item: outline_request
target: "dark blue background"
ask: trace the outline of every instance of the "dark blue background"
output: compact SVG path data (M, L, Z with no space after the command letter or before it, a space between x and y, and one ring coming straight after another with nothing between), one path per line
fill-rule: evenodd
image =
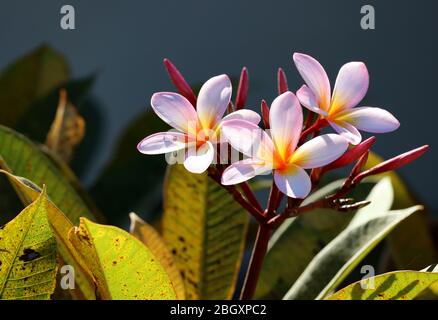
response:
M386 158L425 143L431 144L431 150L425 157L400 171L420 197L434 209L438 209L438 201L435 190L436 166L438 155L435 144L437 123L438 48L436 40L438 6L436 0L396 1L311 0L301 1L161 1L86 1L46 0L37 2L18 0L0 3L0 68L45 41L68 56L74 76L81 77L98 70L99 76L92 93L99 101L104 118L105 132L101 144L94 152L95 160L84 179L89 184L105 163L120 132L136 115L149 106L149 98L153 92L173 89L162 66L162 58L167 57L172 59L192 83L199 83L219 73L238 75L242 66L249 67L251 83L249 103L257 109L261 98L272 101L276 93L276 70L280 66L285 68L291 89L295 90L303 83L292 65L291 56L294 51L309 53L319 59L326 68L333 82L342 63L354 60L366 61L371 77L371 86L364 104L386 108L398 117L402 125L398 132L379 136L375 150ZM59 27L60 9L63 4L72 4L76 10L76 30L66 32ZM372 4L376 10L376 30L366 32L360 28L361 5ZM93 124L88 124L88 130L93 130Z

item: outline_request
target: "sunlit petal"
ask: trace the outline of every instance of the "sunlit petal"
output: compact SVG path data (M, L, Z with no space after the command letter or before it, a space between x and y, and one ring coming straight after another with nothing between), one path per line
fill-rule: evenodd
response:
M333 92L332 103L330 114L354 107L363 99L368 89L369 83L369 76L368 71L364 63L360 62L351 62L346 64L340 69Z
M138 144L137 148L141 153L150 155L157 154L162 154L177 151L185 148L188 139L187 135L182 133L176 132L165 132L161 133L157 133L149 136L145 138Z
M360 143L362 139L362 137L359 131L352 125L346 122L329 122L330 124L337 133L341 135L351 143L351 144L356 145Z
M186 158L184 162L184 166L189 172L196 173L201 173L205 172L213 161L215 153L215 150L213 146L210 142L206 142L200 147L196 150L195 148L190 148L186 154Z
M274 180L278 189L289 197L302 199L306 197L310 193L311 189L311 181L308 175L305 170L297 166L291 166L287 172L274 171Z
M331 89L329 79L324 69L318 61L312 57L308 55L297 53L296 52L293 56L294 61L297 68L307 85L313 92L316 98L316 100L321 109L328 111L330 104Z
M223 185L232 185L241 183L250 179L258 175L265 174L269 173L273 168L267 165L262 161L254 159L246 159L241 161L234 163L227 168L223 173L221 181Z
M272 139L279 155L285 160L290 156L295 149L301 134L303 119L302 108L296 96L292 92L288 91L280 95L273 102L270 111L270 126Z
M196 128L197 118L197 114L190 102L184 97L176 93L166 92L160 92L153 95L151 99L151 105L156 114L165 122L176 129L186 133L194 130L188 128Z
M327 114L327 112L320 108L313 92L305 85L303 85L297 92L297 96L301 104L309 110L324 116L328 115Z
M231 99L232 89L231 83L227 75L219 75L208 80L201 88L198 96L197 105L197 111L199 120L203 128L208 128L212 129L219 121L222 117Z
M328 164L339 158L343 154L344 154L348 147L348 141L343 137L337 134L327 134L325 135L319 136L305 143L295 151L292 158L292 162L296 165L306 169L318 168Z
M356 108L346 111L337 117L338 120L344 122L348 122L354 126L358 129L368 132L377 133L384 133L393 131L399 128L400 124L398 120L389 112L385 110L380 108L370 107L359 107L361 108Z
M247 156L261 159L262 155L273 157L273 144L271 138L255 124L244 120L233 119L222 122L221 129L221 133L225 139L235 149Z
M257 125L261 121L261 117L260 116L257 112L247 109L240 109L225 116L222 120L223 121L234 119L239 119L248 121Z

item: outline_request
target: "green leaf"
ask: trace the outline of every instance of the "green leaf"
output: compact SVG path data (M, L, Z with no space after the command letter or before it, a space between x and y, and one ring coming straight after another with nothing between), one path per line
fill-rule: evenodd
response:
M402 221L414 213L422 209L422 206L415 206L403 210L389 211L391 207L393 198L393 192L391 183L389 178L383 179L374 187L367 200L372 201L370 205L359 210L345 230L344 230L323 249L317 254L305 270L293 285L284 298L287 299L322 299L332 292L340 283L380 241Z
M343 229L351 218L351 215L326 209L318 209L296 218L286 220L273 234L270 240L267 254L265 258L256 291L255 297L259 299L281 299L303 271L308 264L319 251ZM308 197L304 203L305 204L313 202L327 195L331 194L341 186L343 181L339 180L329 184Z
M10 299L14 300L29 299L49 299L55 288L57 267L56 258L56 242L48 221L46 208L47 206L47 200L45 191L43 191L37 200L22 211L17 217L0 229L0 299Z
M438 257L437 252L434 246L432 237L425 212L413 215L404 221L388 236L387 240L390 248L391 256L398 268L420 269L422 266L431 264L438 261ZM379 179L383 177L390 177L395 191L393 209L400 209L412 206L418 203L399 175L392 171L375 177L375 179ZM383 161L383 159L374 153L370 153L366 167L369 168ZM411 240L415 237L415 241Z
M130 233L146 245L153 255L155 255L166 271L173 285L178 300L185 300L185 292L184 283L180 272L175 263L171 252L158 232L134 213L130 213L131 226L130 227Z
M56 239L58 251L64 263L73 266L75 271L75 280L76 284L75 289L69 290L69 292L74 298L83 299L95 299L95 287L93 278L85 262L72 245L68 238L68 233L74 226L70 221L49 199L46 208L49 221ZM26 201L30 202L35 201L40 195L41 189L31 181L27 179L13 175L10 173L0 169L0 172L5 174L16 189L21 195L26 197Z
M164 197L164 213L162 221L162 233L165 241L171 249L178 267L182 271L188 299L230 299L233 294L243 254L246 233L248 226L249 216L233 199L224 189L208 177L207 173L201 174L191 174L181 165L169 166L165 182Z
M154 211L161 213L161 182L165 173L166 165L163 155L152 156L148 156L141 154L137 151L137 144L145 137L151 134L162 131L166 131L170 128L154 114L152 111L148 110L137 118L125 131L121 136L110 161L103 171L95 184L91 189L91 193L97 204L109 217L115 217L114 222L120 222L120 220L126 217L126 212L134 211L137 212L147 212L151 215ZM116 197L112 196L115 194L119 195ZM149 216L148 219L154 218Z
M32 52L22 57L7 67L0 75L0 113L0 123L12 127L16 125L21 117L26 113L33 102L47 94L56 87L66 82L69 76L69 72L67 64L63 56L48 46L43 45Z
M68 217L76 225L79 221L79 217L82 216L94 219L94 215L89 208L84 200L79 196L77 188L79 184L73 174L66 165L57 165L48 157L35 145L24 136L6 127L0 126L0 167L13 174L27 178L41 187L44 183L48 188L48 194L50 198ZM30 204L27 198L22 196L21 199L25 205ZM73 182L76 190L72 185Z
M415 298L427 288L438 281L438 266L434 265L420 271L397 271L387 273L356 282L328 297L329 300L411 300Z
M150 250L134 237L128 233L116 227L100 225L81 217L79 228L71 229L69 237L76 249L87 263L96 280L99 298L104 299L125 300L142 300L175 299L176 295L170 279L164 269Z

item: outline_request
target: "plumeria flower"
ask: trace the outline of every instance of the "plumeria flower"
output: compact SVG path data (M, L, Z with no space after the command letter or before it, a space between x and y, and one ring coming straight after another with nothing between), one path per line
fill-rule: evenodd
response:
M243 109L234 112L222 118L231 99L232 87L227 75L219 75L210 79L201 87L198 97L196 110L190 102L180 94L169 92L163 92L155 93L151 99L151 105L155 113L165 122L177 130L158 133L148 136L139 143L137 147L140 152L148 155L170 153L185 150L184 165L187 170L193 173L201 173L207 170L216 155L216 145L221 143L219 135L222 122L231 119L244 119L250 123L259 124L260 116L254 111Z
M324 166L339 158L348 148L348 141L338 134L328 134L317 137L297 148L303 124L302 108L297 98L293 93L288 91L277 97L272 104L269 117L270 129L271 136L254 124L243 120L235 119L224 122L222 132L233 148L241 152L249 158L234 163L225 170L222 177L222 184L227 185L238 184L252 178L257 175L269 173L273 169L274 181L280 191L293 198L305 198L311 190L311 181L305 169L310 169Z
M368 89L369 83L369 75L365 64L361 62L349 62L340 69L332 95L329 79L324 69L317 60L305 54L295 53L293 57L296 66L307 85L303 85L297 92L297 96L303 106L312 111L319 114L322 119L326 119L336 132L342 135L353 144L359 144L362 138L359 130L375 133L384 133L396 130L400 125L398 120L390 113L384 109L372 107L361 107L355 108L364 97Z

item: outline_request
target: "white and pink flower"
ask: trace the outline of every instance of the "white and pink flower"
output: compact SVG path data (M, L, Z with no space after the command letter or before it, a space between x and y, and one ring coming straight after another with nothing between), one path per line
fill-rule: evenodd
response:
M270 136L253 123L239 119L234 119L224 122L222 126L222 133L234 149L238 150L249 158L234 163L225 170L222 176L222 184L227 185L239 184L252 178L257 175L273 172L275 183L280 191L292 198L305 198L311 190L311 180L305 169L317 168L328 164L340 157L348 149L348 141L340 135L334 134L328 134L317 137L297 148L303 124L302 108L297 98L293 93L288 91L277 97L272 104L269 117L270 129Z
M162 154L180 151L185 151L184 165L187 170L193 173L200 173L205 172L216 157L216 145L221 143L219 133L223 121L234 119L243 119L256 125L261 121L260 116L254 111L243 109L234 112L222 118L230 102L232 91L232 85L227 75L219 75L208 80L201 88L198 96L196 110L190 102L180 94L169 92L155 93L151 99L151 105L155 113L165 122L177 130L166 132L157 133L147 137L140 142L137 147L140 152L146 154Z
M364 97L368 89L369 83L369 76L368 71L364 63L360 62L351 62L344 65L340 70L332 93L329 79L324 69L318 61L310 56L299 53L294 53L293 59L297 68L307 85L303 85L297 92L297 96L303 106L312 111L320 115L320 117L327 120L334 130L343 136L353 144L359 144L362 138L359 130L375 133L384 133L396 130L400 125L398 120L390 113L384 109L372 107L361 107L355 108Z

